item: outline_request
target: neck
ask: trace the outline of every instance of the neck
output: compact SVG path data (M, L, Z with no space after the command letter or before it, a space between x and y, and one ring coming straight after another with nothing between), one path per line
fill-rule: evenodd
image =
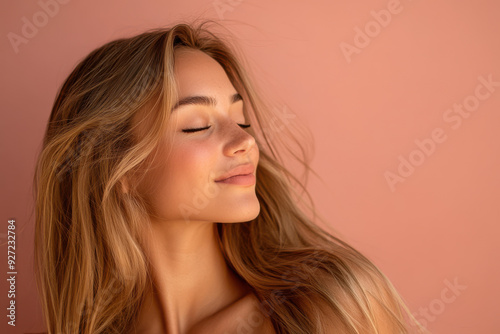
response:
M145 328L141 331L164 333L184 333L202 320L240 299L250 291L248 285L235 274L226 264L216 236L216 224L204 222L183 222L173 222L151 223L152 227L145 250L152 267L153 288L146 296L143 306L139 312L138 329Z

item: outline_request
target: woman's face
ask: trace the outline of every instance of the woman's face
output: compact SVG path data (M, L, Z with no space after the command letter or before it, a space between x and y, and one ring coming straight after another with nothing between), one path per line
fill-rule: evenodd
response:
M202 51L184 48L175 51L175 74L180 104L171 113L168 130L161 144L153 154L152 163L138 189L149 203L155 221L177 221L242 222L254 219L260 211L260 206L255 193L255 173L259 158L259 151L254 139L244 128L246 122L243 112L243 103L220 64ZM213 99L214 105L199 102Z

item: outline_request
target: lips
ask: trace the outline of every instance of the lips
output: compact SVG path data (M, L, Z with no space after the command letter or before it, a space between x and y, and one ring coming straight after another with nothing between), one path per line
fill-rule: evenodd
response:
M250 185L255 184L256 179L254 174L255 168L253 164L244 164L236 167L215 180L215 182L221 183L241 185Z

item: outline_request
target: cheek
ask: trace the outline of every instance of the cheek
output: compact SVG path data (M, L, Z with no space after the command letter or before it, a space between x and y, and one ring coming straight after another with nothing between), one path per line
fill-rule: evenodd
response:
M149 179L154 190L150 193L150 201L155 211L165 218L176 215L182 205L190 205L195 194L203 190L213 175L212 173L216 164L216 156L215 147L209 143L194 142L176 143L169 154L168 149L158 153L156 160L156 167L153 173Z
M214 166L216 161L214 158L216 155L213 148L210 145L198 143L187 143L185 144L177 145L172 151L166 164L167 165L168 173L171 182L183 184L205 182L207 181Z

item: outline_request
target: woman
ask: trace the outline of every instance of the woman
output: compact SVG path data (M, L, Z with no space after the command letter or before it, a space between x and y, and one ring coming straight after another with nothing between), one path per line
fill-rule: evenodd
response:
M178 24L170 29L159 29L109 43L95 50L76 66L61 88L51 113L35 175L36 206L35 267L48 333L406 333L419 327L391 284L374 264L353 248L316 226L302 208L307 207L301 183L288 172L280 158L284 147L278 142L289 129L266 127L272 117L228 43L211 33L205 22L199 25ZM307 161L298 157L307 169Z

